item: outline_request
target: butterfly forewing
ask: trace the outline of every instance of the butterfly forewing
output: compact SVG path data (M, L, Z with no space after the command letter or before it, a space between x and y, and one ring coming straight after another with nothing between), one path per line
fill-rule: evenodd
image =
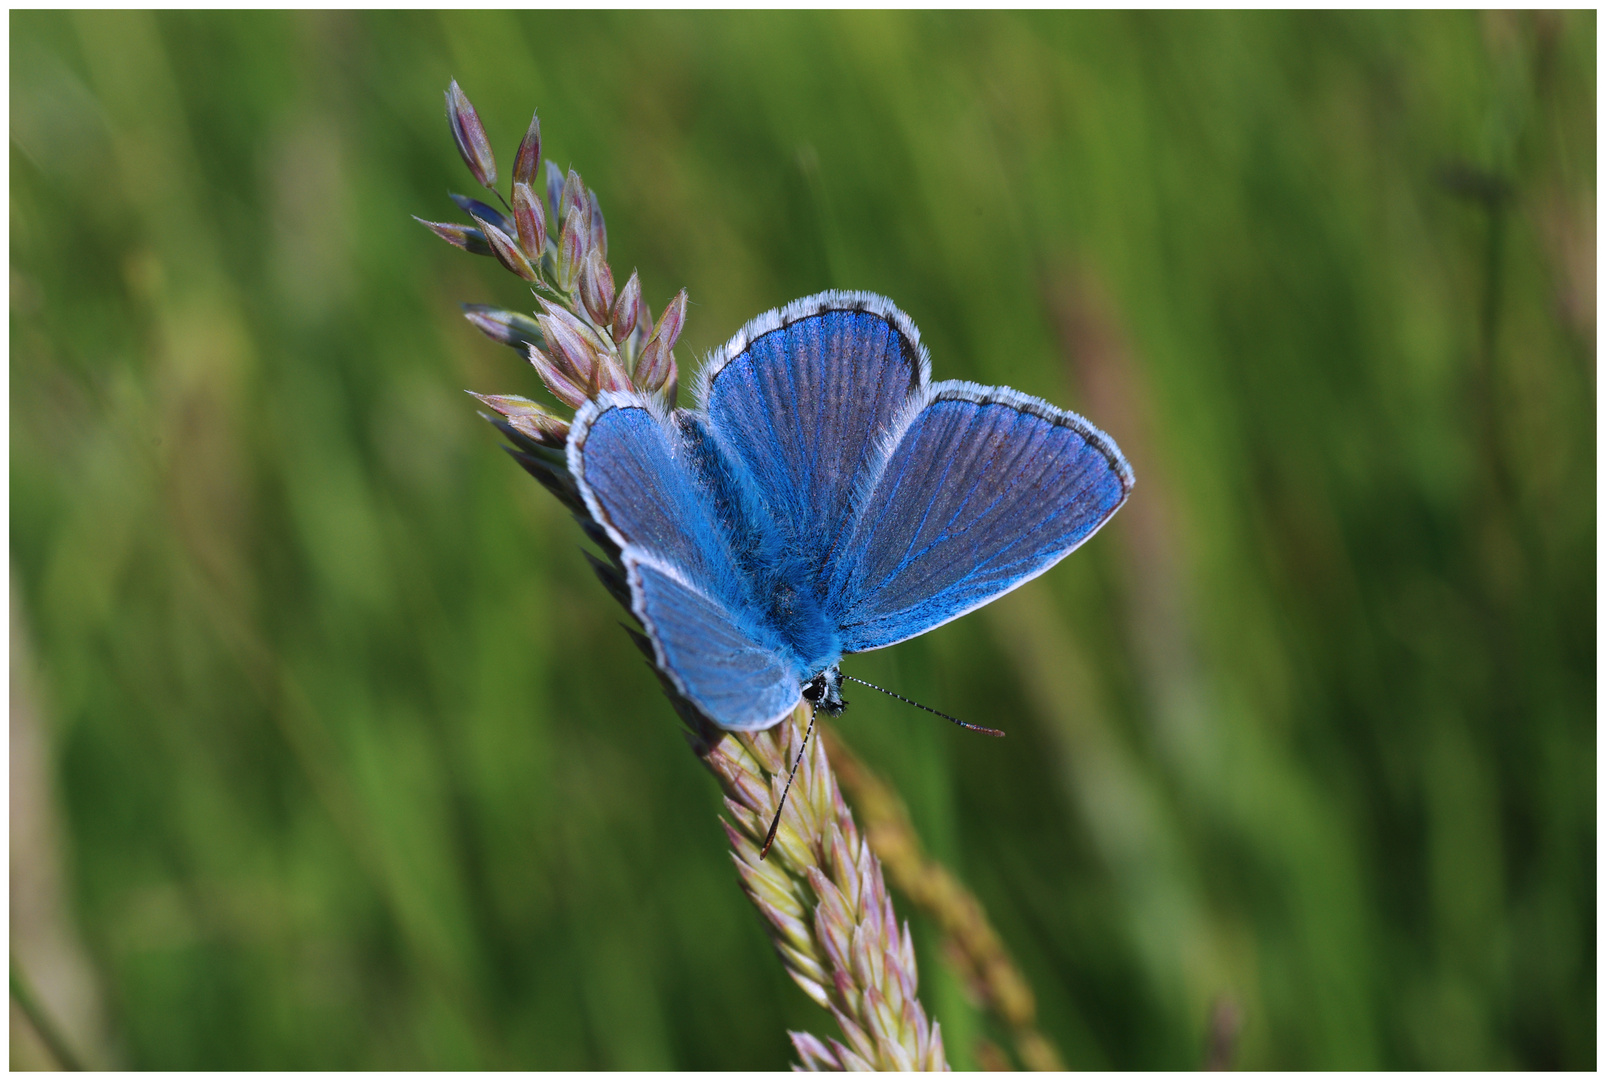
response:
M756 320L714 362L702 396L710 424L724 449L744 473L782 551L799 555L806 570L821 577L840 551L852 522L854 495L877 469L886 434L925 379L924 362L910 323L886 302L863 294L823 294Z
M570 468L586 497L590 511L621 549L630 547L649 554L661 563L677 567L682 577L710 595L725 598L730 586L731 559L725 534L716 521L714 505L696 480L693 461L677 429L654 413L645 402L626 395L610 394L586 405L578 415L570 442Z
M830 609L836 615L845 653L879 648L921 634L987 602L1045 571L1090 536L1123 503L1132 483L1130 470L1111 440L1081 418L1010 390L947 382L932 388L932 398L900 436L861 507L832 579Z

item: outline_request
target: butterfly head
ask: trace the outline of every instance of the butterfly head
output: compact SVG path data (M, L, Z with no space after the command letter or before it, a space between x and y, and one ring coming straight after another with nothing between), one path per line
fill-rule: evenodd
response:
M832 716L839 715L848 703L841 695L842 676L838 665L834 664L815 675L802 686L802 697L816 708Z

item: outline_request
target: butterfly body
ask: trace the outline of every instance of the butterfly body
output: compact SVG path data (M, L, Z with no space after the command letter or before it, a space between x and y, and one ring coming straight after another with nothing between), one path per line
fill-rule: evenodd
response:
M840 638L824 607L820 568L785 530L785 516L778 516L758 487L732 466L728 450L721 450L703 418L688 410L678 410L671 418L684 437L692 479L707 495L715 523L726 541L729 554L728 573L722 575L718 590L732 610L749 612L754 617L748 631L786 658L799 682L807 682L842 655Z
M1111 439L1076 415L1005 388L929 380L929 361L911 321L887 301L870 294L832 292L809 297L755 319L710 360L696 388L697 408L666 412L654 398L607 392L580 408L569 438L569 466L589 510L619 549L635 612L653 646L656 663L682 695L718 725L735 731L768 728L804 699L834 714L842 708L840 657L903 641L951 620L1040 574L1092 534L1125 501L1132 474Z

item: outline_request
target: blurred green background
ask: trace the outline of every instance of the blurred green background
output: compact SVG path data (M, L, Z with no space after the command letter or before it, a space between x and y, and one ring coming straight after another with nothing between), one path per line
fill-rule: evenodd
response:
M549 158L577 167L602 198L619 279L638 266L652 309L689 287L682 371L761 311L828 286L884 292L920 325L938 376L1007 384L1084 412L1124 447L1140 480L1132 501L1097 539L1041 581L918 641L849 661L848 670L1011 736L998 744L862 691L840 730L902 793L928 847L976 891L1038 994L1041 1025L1074 1068L1195 1068L1212 1026L1239 1016L1241 1067L1593 1068L1596 1054L1595 401L1595 14L1557 14L179 14L31 12L11 18L11 949L25 983L87 1062L145 1068L785 1068L785 1028L834 1029L783 973L728 861L715 791L581 556L578 529L505 454L462 391L532 393L534 373L461 319L459 300L534 306L499 265L446 247L409 218L459 219L445 192L476 194L443 120L442 89L456 76L484 118L505 172L536 106ZM923 993L960 1068L997 1032L942 964L933 929L906 904L921 951ZM12 1063L49 1063L13 997Z

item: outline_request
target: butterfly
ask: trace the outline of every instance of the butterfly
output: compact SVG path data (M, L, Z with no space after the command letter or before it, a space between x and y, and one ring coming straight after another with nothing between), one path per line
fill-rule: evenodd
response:
M567 444L568 466L591 516L618 548L633 611L650 642L657 665L681 696L722 729L766 730L805 701L834 715L842 709L840 658L899 643L939 627L1039 576L1089 538L1125 502L1135 479L1115 442L1081 417L1011 389L961 381L931 382L929 356L911 319L882 296L829 290L757 316L707 361L694 386L695 408L669 410L657 396L604 391L579 408Z

